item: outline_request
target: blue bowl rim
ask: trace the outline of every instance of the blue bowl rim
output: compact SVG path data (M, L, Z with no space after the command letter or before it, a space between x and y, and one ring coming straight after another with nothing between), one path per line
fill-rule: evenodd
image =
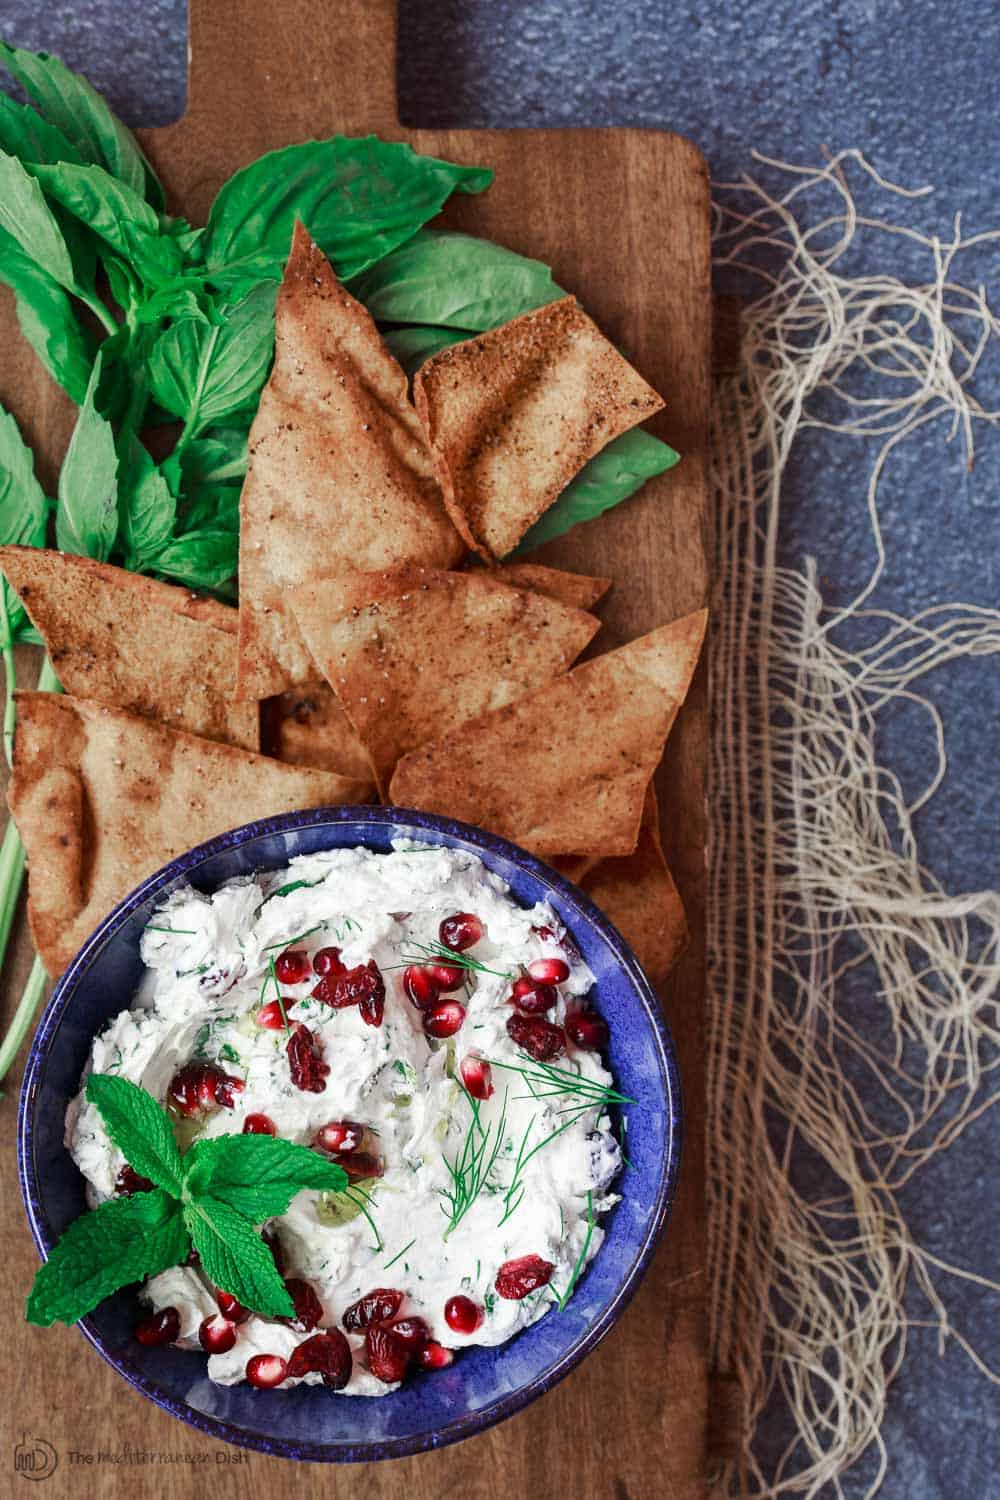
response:
M461 841L483 857L500 856L518 865L599 931L639 994L656 1038L665 1086L665 1105L670 1131L652 1216L632 1265L602 1316L551 1366L526 1385L478 1411L460 1416L439 1431L335 1445L298 1442L264 1435L202 1413L168 1393L125 1358L109 1349L89 1316L76 1325L101 1356L136 1390L178 1419L216 1439L272 1456L316 1462L365 1462L434 1451L488 1430L551 1390L605 1338L637 1291L673 1208L683 1143L683 1103L675 1046L660 1001L630 947L612 923L582 891L555 870L510 841L458 820L396 806L344 805L285 813L237 827L190 849L153 873L123 899L95 929L61 976L39 1021L28 1057L19 1098L17 1144L19 1182L32 1237L43 1260L56 1242L42 1209L32 1150L34 1101L45 1072L49 1049L82 975L94 957L141 905L163 888L194 873L201 864L228 849L267 836L330 823L391 824L405 835L412 829Z

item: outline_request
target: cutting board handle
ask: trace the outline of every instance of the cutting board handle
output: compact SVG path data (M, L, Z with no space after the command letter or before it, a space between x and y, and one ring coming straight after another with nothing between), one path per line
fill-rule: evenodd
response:
M188 122L210 109L214 129L234 128L238 139L247 133L247 112L267 118L271 134L299 140L304 134L385 132L398 126L395 73L396 39L396 0L199 0L189 0ZM313 129L302 132L299 124L304 111L310 115Z

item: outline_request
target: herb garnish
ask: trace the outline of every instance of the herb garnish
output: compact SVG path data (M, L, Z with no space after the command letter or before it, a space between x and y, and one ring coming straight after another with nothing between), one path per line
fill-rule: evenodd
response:
M167 1112L147 1091L123 1078L93 1073L86 1083L86 1098L99 1112L109 1136L135 1171L154 1182L154 1190L110 1199L72 1222L37 1273L26 1307L27 1320L45 1327L55 1321L74 1323L116 1290L185 1262L193 1243L208 1278L252 1310L274 1318L294 1315L290 1296L256 1225L285 1212L294 1196L303 1189L340 1192L348 1182L343 1168L303 1146L269 1135L229 1135L199 1139L182 1157Z
M556 1305L559 1311L564 1310L575 1288L586 1262L587 1253L592 1239L595 1223L593 1207L593 1195L592 1190L587 1190L587 1203L588 1223L585 1238L578 1257L571 1272L569 1280L563 1292L559 1294L554 1287L548 1286L556 1298Z
M389 1261L384 1264L384 1269L388 1269L398 1262L416 1242L416 1237L406 1245Z
M444 1234L445 1241L472 1206L485 1186L499 1154L506 1135L507 1094L505 1093L499 1119L484 1129L480 1116L480 1103L462 1086L461 1092L469 1104L472 1114L471 1122L464 1138L461 1150L454 1161L443 1157L451 1180L451 1188L438 1189L444 1201L441 1206L449 1222Z
M397 965L386 966L391 969L403 968L415 964L425 964L431 961L440 962L475 973L484 973L507 979L515 978L513 971L503 971L489 967L465 952L458 952L438 942L426 944L409 939L416 953L400 951L400 956L403 962Z

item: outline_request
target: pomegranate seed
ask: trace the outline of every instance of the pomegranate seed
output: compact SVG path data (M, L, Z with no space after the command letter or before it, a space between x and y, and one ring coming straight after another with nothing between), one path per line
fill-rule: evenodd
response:
M278 1355L264 1353L252 1357L246 1362L245 1373L247 1382L256 1388L271 1389L281 1384L288 1375L288 1363Z
M411 965L403 972L403 987L408 999L419 1009L426 1009L436 1004L440 994L440 986L428 967L415 965Z
M189 1064L177 1071L169 1083L167 1094L167 1102L176 1112L185 1117L193 1117L202 1113L204 1109L202 1098L203 1069L200 1065Z
M469 1095L478 1100L484 1101L491 1097L494 1091L491 1068L489 1063L474 1055L468 1055L462 1061L460 1068L462 1081Z
M345 967L341 958L340 950L335 947L324 947L317 951L312 960L312 966L317 976L324 976L341 974L345 972Z
M384 1288L375 1288L346 1309L342 1318L343 1327L350 1332L361 1332L373 1325L388 1322L399 1312L403 1299L403 1292L394 1289Z
M427 965L428 972L435 980L440 991L446 993L454 991L462 986L467 976L467 970L460 966L444 962L438 962Z
M425 1320L417 1316L411 1316L394 1320L389 1326L396 1337L400 1339L411 1356L425 1343L429 1341L430 1335L430 1330Z
M540 1014L552 1009L558 1000L558 993L552 985L520 977L512 986L511 1001L518 1009L527 1014Z
M286 1046L292 1081L302 1091L317 1093L324 1091L326 1087L325 1081L330 1069L323 1059L321 1040L303 1024L298 1022L293 1027Z
M241 1324L249 1318L250 1310L245 1307L230 1293L217 1289L215 1294L217 1303L222 1314L226 1319L235 1324Z
M455 1295L446 1302L444 1312L445 1321L452 1330L461 1334L470 1335L482 1324L484 1317L483 1309L467 1296Z
M301 950L286 950L275 960L275 971L277 979L282 983L289 984L299 984L308 978L310 973L310 964L307 954Z
M241 1094L245 1088L245 1081L232 1075L221 1074L215 1085L214 1094L216 1102L226 1108L232 1108L236 1095Z
M465 1007L456 1001L446 1001L438 1004L424 1013L423 1028L427 1035L440 1039L452 1036L462 1027L466 1014Z
M553 941L555 936L553 930L546 925L535 927L531 930L544 941Z
M403 1380L410 1358L410 1352L405 1343L392 1329L379 1325L373 1325L368 1328L364 1339L370 1372L385 1383L391 1384Z
M114 1186L114 1194L119 1195L125 1195L130 1196L136 1193L152 1191L154 1187L153 1181L137 1173L127 1162L122 1167L117 1175Z
M276 1127L270 1117L262 1113L251 1113L245 1117L242 1134L264 1134L273 1136L277 1134Z
M505 1262L500 1268L495 1279L496 1289L500 1296L509 1300L518 1300L548 1283L555 1268L553 1264L534 1254L530 1254Z
M377 1155L361 1151L344 1152L337 1157L337 1164L342 1166L351 1182L382 1177L385 1165Z
M462 952L481 940L485 932L484 923L473 913L458 912L442 920L439 927L439 936L441 944L457 952Z
M300 1278L286 1278L285 1286L292 1300L295 1311L293 1319L282 1319L288 1324L304 1332L309 1332L323 1321L324 1311L321 1301L310 1283Z
M453 1352L438 1342L433 1341L424 1345L416 1354L415 1361L420 1368L434 1370L446 1367L452 1363L454 1358Z
M336 1328L314 1335L297 1346L293 1351L288 1362L288 1375L299 1378L309 1373L318 1372L322 1374L324 1385L333 1390L344 1389L350 1378L353 1361L350 1346L342 1333Z
M227 1352L234 1347L237 1338L236 1325L219 1313L205 1317L199 1328L199 1341L203 1349L210 1354L219 1354Z
M565 1034L561 1028L538 1017L515 1014L508 1019L506 1028L511 1040L535 1060L547 1061L562 1054L565 1049Z
M180 1330L180 1317L177 1307L168 1306L139 1322L134 1329L134 1335L138 1342L145 1346L158 1346L172 1343L178 1338Z
M609 1039L609 1030L605 1020L592 1010L577 1010L569 1013L566 1018L565 1029L570 1039L578 1047L597 1050L606 1046Z
M331 1121L319 1128L312 1140L312 1148L336 1155L345 1152L353 1152L360 1146L364 1133L364 1125L347 1120Z
M569 978L570 972L569 966L561 959L549 957L534 960L527 965L527 972L531 978L545 984L560 984Z
M255 1014L255 1021L258 1026L265 1029L280 1030L285 1028L287 1024L287 1014L290 1007L294 1002L284 998L281 1002L273 1000L260 1007Z

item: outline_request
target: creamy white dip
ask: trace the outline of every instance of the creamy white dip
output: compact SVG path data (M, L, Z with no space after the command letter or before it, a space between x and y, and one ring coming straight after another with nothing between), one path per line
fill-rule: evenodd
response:
M286 1275L307 1279L323 1303L322 1327L339 1327L344 1310L376 1286L403 1291L402 1315L420 1315L442 1346L498 1345L553 1309L575 1272L599 1250L604 1234L596 1218L618 1200L609 1189L622 1161L604 1105L586 1107L573 1092L545 1093L513 1068L539 1069L507 1036L512 979L535 959L559 956L571 966L555 1007L543 1019L558 1024L593 986L593 977L547 904L525 911L475 856L447 849L401 845L386 855L356 848L300 857L283 871L232 881L210 896L185 887L165 901L148 926L140 946L147 970L137 998L94 1042L87 1071L123 1075L166 1103L170 1081L183 1064L203 1060L244 1081L244 1090L198 1125L205 1136L241 1132L248 1114L266 1114L279 1135L307 1145L330 1120L351 1120L366 1125L365 1147L380 1157L384 1175L366 1182L371 1222L350 1203L304 1190L269 1228L281 1243ZM382 1025L366 1025L356 1005L337 1010L310 996L318 976L280 986L291 1025L301 1020L321 1039L329 1072L322 1092L304 1092L291 1081L285 1030L262 1029L254 1017L275 992L269 964L287 947L314 953L335 945L348 969L374 960L384 976L386 996ZM466 1006L465 1023L450 1040L431 1040L403 987L405 965L438 941L441 920L457 912L475 913L486 933L464 956L478 964L451 998ZM492 1170L461 1220L450 1229L448 1161L458 1160L472 1123L472 1107L459 1082L461 1062L471 1053L492 1060L493 1095L479 1106L482 1127L502 1137ZM81 1093L67 1111L67 1143L96 1203L112 1195L124 1160ZM211 1287L196 1267L176 1267L148 1281L143 1293L154 1309L178 1308L181 1345L197 1348L200 1322L218 1310ZM254 1314L238 1327L234 1348L208 1358L208 1376L223 1385L241 1381L250 1356L266 1352L286 1357L308 1334ZM495 1279L504 1262L531 1254L555 1265L549 1285L517 1301L496 1294ZM553 1065L608 1088L613 1082L598 1053L569 1044ZM391 1388L366 1371L363 1336L349 1335L355 1367L343 1394L381 1395ZM482 1324L470 1335L457 1334L444 1319L445 1303L460 1293L483 1309ZM522 1164L512 1197L517 1159L568 1121L573 1122Z

